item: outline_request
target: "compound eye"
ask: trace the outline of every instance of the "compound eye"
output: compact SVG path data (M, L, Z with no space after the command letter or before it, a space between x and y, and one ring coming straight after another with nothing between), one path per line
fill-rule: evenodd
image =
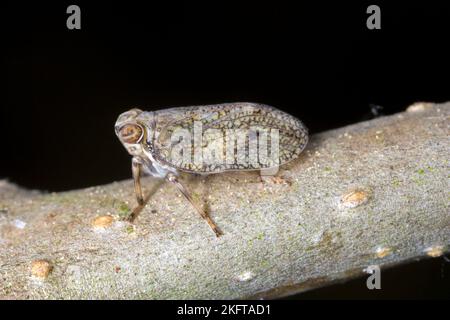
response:
M141 139L143 135L143 130L139 125L133 124L127 124L120 129L119 134L121 139L126 143L132 144L134 143L138 143Z

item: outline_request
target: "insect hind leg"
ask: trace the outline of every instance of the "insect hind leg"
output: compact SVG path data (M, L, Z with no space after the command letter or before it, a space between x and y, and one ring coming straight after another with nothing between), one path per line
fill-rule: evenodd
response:
M201 216L208 224L214 232L218 238L220 236L223 234L216 224L213 221L210 217L193 199L191 195L185 187L184 185L180 183L177 177L172 173L168 173L166 177L167 180L175 185L180 191L187 200L188 200Z

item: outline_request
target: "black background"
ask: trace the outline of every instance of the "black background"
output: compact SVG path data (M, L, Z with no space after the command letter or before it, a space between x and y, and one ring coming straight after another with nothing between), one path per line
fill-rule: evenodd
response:
M450 70L450 6L444 2L346 2L318 2L290 5L274 2L184 2L114 2L60 1L52 3L34 2L3 2L1 11L2 35L2 75L5 79L0 118L2 145L0 176L26 187L52 191L68 190L130 178L130 158L115 137L113 127L118 114L134 106L149 110L165 107L243 101L262 102L297 115L313 133L372 118L371 105L381 106L385 115L404 110L410 104L417 101L443 102L450 100L449 80ZM428 281L429 291L420 291L424 287L417 283L415 297L448 296L448 276ZM81 7L81 30L67 30L66 25L66 7L75 3ZM381 8L382 30L368 30L366 26L368 4L378 4ZM421 268L419 264L400 272L410 272L408 279L422 277L424 273L411 268ZM428 271L441 269L442 259L424 263ZM412 291L411 287L399 284L398 296ZM358 292L349 285L334 295Z

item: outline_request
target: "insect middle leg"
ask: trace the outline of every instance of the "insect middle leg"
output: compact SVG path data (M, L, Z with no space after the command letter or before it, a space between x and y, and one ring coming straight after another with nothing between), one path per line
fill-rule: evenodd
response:
M190 194L184 186L184 185L180 183L177 177L172 173L168 173L166 177L167 180L175 185L180 191L184 196L193 206L196 209L203 219L205 219L208 224L214 232L216 235L218 237L223 234L218 227L212 220L208 214L195 202Z

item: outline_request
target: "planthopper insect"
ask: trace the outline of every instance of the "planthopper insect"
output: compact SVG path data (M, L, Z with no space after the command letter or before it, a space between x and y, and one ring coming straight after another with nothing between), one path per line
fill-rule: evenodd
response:
M194 201L190 193L178 178L180 172L195 174L211 174L229 171L260 170L263 175L274 175L280 166L298 157L308 143L308 131L301 121L290 115L271 106L253 103L228 103L213 105L169 108L156 111L144 111L135 108L121 114L115 123L115 131L121 142L132 157L132 171L137 202L141 208L145 205L140 180L141 173L146 173L156 178L164 179L174 184L219 237L222 233L206 212Z

